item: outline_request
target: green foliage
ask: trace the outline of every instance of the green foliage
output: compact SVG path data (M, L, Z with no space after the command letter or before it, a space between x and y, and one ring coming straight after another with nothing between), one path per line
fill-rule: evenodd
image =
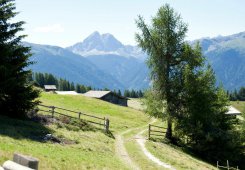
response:
M28 83L30 79L28 79L31 70L26 70L26 67L33 63L28 62L29 57L31 56L30 52L30 48L25 47L21 44L21 40L26 36L17 34L23 30L22 25L25 23L22 21L10 23L17 14L15 11L15 6L12 0L1 0L0 3L0 55L1 53L0 62L0 107L1 113L13 117L24 117L26 112L33 108L36 103L33 100L38 97L38 91L34 89L32 85Z
M58 89L58 90L65 91L75 91L79 93L84 93L92 89L90 86L80 85L82 84L76 84L75 86L74 82L70 82L66 80L61 78L59 79L53 75L49 73L36 73L32 75L33 76L28 78L33 81L35 82L33 83L42 88L45 86L43 85L56 85Z
M184 42L185 35L187 31L187 26L182 20L179 14L175 12L173 8L172 8L167 4L160 7L156 15L152 19L151 25L149 26L145 24L144 20L140 15L136 22L137 26L141 31L141 34L139 33L136 34L136 39L139 45L149 56L147 62L150 69L150 75L153 85L153 91L158 94L159 103L163 103L166 102L166 114L168 121L168 127L166 137L170 139L172 138L172 122L173 116L178 109L178 105L176 97L180 94L181 90L181 78L180 80L181 72L181 63L185 62L182 54Z
M145 93L147 109L145 110L151 115L167 119L168 127L166 137L171 140L172 121L175 125L174 134L178 141L183 143L204 158L213 161L229 159L232 163L241 161L242 150L241 148L242 144L241 133L239 130L236 118L229 117L226 113L229 102L226 92L220 87L218 88L215 86L216 82L214 73L210 66L205 66L205 59L199 44L193 47L184 42L185 33L187 29L185 24L181 20L180 16L168 5L165 5L159 9L156 17L153 17L151 26L147 26L141 17L136 21L137 25L141 30L143 34L137 34L136 37L140 47L149 54L148 65L151 70L151 79L153 84L152 89Z
M239 91L237 92L236 88L235 91L227 94L229 95L231 101L237 101L237 100L241 101L245 101L245 87L241 87Z
M135 98L139 98L143 97L143 92L140 90L136 91L138 90L131 89L133 90L125 90L124 93L124 97ZM121 92L119 93L119 92L118 90L118 94L120 94L121 94Z
M45 73L34 73L32 77L33 81L37 82L35 83L38 84L39 87L44 87L44 85L54 85L58 86L59 82L58 84L58 79L51 74Z
M229 102L227 93L223 89L222 87L216 87L216 81L214 73L210 66L205 66L205 60L203 55L202 55L200 47L198 45L194 48L185 48L184 55L186 56L187 62L183 70L183 79L182 104L182 112L177 116L175 130L180 140L193 149L193 151L197 153L204 158L210 161L221 161L230 160L231 163L240 164L239 161L243 159L241 146L242 146L241 132L238 127L238 120L225 114L228 110Z
M158 99L160 98L158 94L159 93L153 93L155 92L151 89L150 89L146 91L145 90L143 103L148 107L145 108L145 112L154 117L160 118L162 119L166 119L166 112L165 110L166 106L166 102L162 100Z
M215 87L216 82L214 73L210 66L205 67L204 62L204 57L202 56L200 48L195 48L189 55L190 59L199 62L189 62L184 66L183 79L182 104L182 112L177 116L175 130L179 138L189 146L197 153L210 161L221 161L230 160L231 163L238 162L241 157L242 150L241 149L242 142L241 138L241 134L237 129L238 122L237 119L225 114L228 110L229 101L226 93L222 87ZM194 58L191 54L196 54Z

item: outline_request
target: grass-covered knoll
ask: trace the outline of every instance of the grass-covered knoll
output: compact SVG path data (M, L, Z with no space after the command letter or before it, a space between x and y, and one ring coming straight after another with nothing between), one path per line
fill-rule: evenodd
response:
M233 106L241 112L245 111L245 101L231 101L232 106Z
M153 137L151 141L147 140L145 144L146 148L156 157L160 159L161 161L171 165L172 166L176 169L179 170L184 170L188 169L193 170L199 169L204 170L209 170L216 169L214 166L201 160L196 157L184 152L182 148L172 145L168 144L164 138L160 137ZM136 134L149 127L147 126L143 126L141 127L133 130L129 132L124 135L125 141L125 145L128 151L131 158L138 164L141 169L147 169L151 170L160 169L164 169L164 168L157 165L148 159L147 158L142 151L139 146L133 139L134 139ZM153 123L152 124L164 127L167 127L166 122L162 123L164 122L158 120ZM146 129L142 135L146 138L148 138L148 132Z
M174 167L179 170L195 170L199 169L204 170L212 170L216 169L216 167L197 159L197 158L187 154L179 148L177 147L168 145L168 144L156 142L151 142L147 141L146 143L146 147L151 153L162 161L170 164Z
M33 122L25 120L15 120L5 117L0 117L0 164L1 164L8 159L12 159L13 153L18 152L36 157L40 160L40 169L97 169L127 169L127 168L118 157L115 156L115 139L104 134L103 130L93 131L84 131L77 128L72 128L58 124L43 125ZM110 119L110 127L113 134L117 133L126 129L129 127L135 127L148 123L148 116L141 112L136 110L111 104L100 100L80 96L60 95L46 93L42 93L40 99L44 105L52 105L61 107L103 117L107 115ZM42 139L47 133L51 133L54 135L72 142L72 144L63 145L49 142L43 142Z
M40 98L43 104L48 105L52 105L57 106L63 108L70 109L76 111L80 111L83 113L104 117L109 117L110 121L110 129L114 132L119 132L124 130L128 128L129 127L135 127L140 126L147 123L149 119L149 117L140 111L126 107L116 105L97 99L85 97L81 95L77 96L67 95L61 95L45 93L42 93Z
M24 154L34 156L40 160L40 170L63 169L71 169L75 170L82 169L128 169L127 164L124 164L115 151L115 139L111 136L106 135L102 130L95 129L92 127L84 128L80 128L72 122L68 125L58 122L44 125L27 120L15 120L5 117L0 116L0 165L5 161L12 158L14 152L18 152ZM123 107L99 100L80 96L62 95L42 93L40 99L43 104L57 106L68 109L103 117L107 115L110 119L110 128L114 136L129 129L133 129L123 135L124 140L124 144L131 159L142 169L164 169L154 163L146 157L135 140L135 135L146 128L150 120L148 116L142 112L131 108ZM149 141L146 146L153 154L166 163L172 164L177 169L191 166L200 168L197 169L204 169L210 166L192 157L191 160L189 155L182 152L178 149L160 142L156 143ZM69 142L65 144L54 143L50 141L44 143L43 138L48 133L54 134L52 135ZM161 125L161 120L154 124ZM147 137L147 131L143 134ZM176 154L181 155L176 157Z
M128 107L134 108L134 109L143 111L145 108L144 104L143 103L143 98L129 98L128 103Z
M108 137L101 132L83 131L71 131L64 127L59 127L56 125L50 125L46 127L34 122L28 121L15 120L0 116L0 164L7 160L12 158L14 152L19 152L25 154L34 156L40 160L40 169L50 170L57 169L101 169L105 168L112 169L118 169L119 166L122 169L127 169L116 156L115 158L114 149L114 139ZM63 145L55 143L49 142L42 142L41 140L43 136L48 133L51 133L56 136L61 137L74 142L74 144L67 145Z

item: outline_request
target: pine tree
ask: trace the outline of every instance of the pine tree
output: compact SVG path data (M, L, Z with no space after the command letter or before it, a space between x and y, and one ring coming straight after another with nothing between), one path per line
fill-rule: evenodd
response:
M124 97L130 97L129 94L129 90L125 90L124 93Z
M120 90L118 90L117 94L120 96L122 96L122 94Z
M139 94L139 98L142 98L143 97L143 93L140 89Z
M77 93L81 93L81 86L78 84L76 84L76 91Z
M136 92L133 90L132 90L130 95L131 96L129 97L136 98Z
M25 68L31 64L28 60L31 55L29 47L24 47L20 41L26 36L22 35L19 35L19 32L23 30L22 26L24 23L23 21L12 23L13 18L18 14L15 10L15 5L13 0L1 0L0 3L0 55L1 53L0 60L0 107L1 113L12 117L16 117L20 118L25 116L25 113L34 107L36 103L33 100L38 97L38 91L34 90L33 86L27 82L27 78L31 71Z
M81 93L83 93L87 92L87 90L85 86L83 85L80 86L81 90Z
M145 24L144 20L140 15L136 22L137 26L142 32L136 34L136 39L139 45L149 56L147 62L151 72L151 78L153 85L153 89L159 96L163 103L165 100L167 104L166 113L168 114L162 113L166 117L168 126L167 130L166 137L171 140L172 138L172 120L177 108L176 103L176 95L178 95L178 90L180 82L176 82L178 81L180 67L178 67L182 59L182 49L184 42L185 35L187 31L187 26L182 20L179 14L178 14L167 4L159 8L155 17L152 18L152 24L149 26Z
M238 100L243 101L245 101L245 87L241 87L238 93Z
M199 154L201 156L210 161L224 160L238 161L240 156L242 144L239 133L235 127L237 124L237 119L225 114L228 110L226 106L228 106L229 102L227 94L222 88L216 86L216 82L214 73L210 66L206 68L205 67L197 69L186 66L184 74L184 85L183 100L184 102L183 111L180 117L176 123L176 129L178 133L183 135L181 136L188 139L187 145L192 148L192 150ZM204 67L204 62L202 64Z
M70 86L70 90L73 91L75 90L74 82L72 82Z

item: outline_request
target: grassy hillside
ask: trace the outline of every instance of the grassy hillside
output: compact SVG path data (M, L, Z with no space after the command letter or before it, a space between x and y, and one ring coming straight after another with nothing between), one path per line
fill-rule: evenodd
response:
M128 103L128 107L138 110L139 110L143 111L145 108L143 104L143 99L141 98L129 98Z
M101 169L106 166L109 169L115 169L119 166L123 169L127 168L121 163L119 159L114 156L114 143L112 138L109 138L100 132L92 132L74 131L70 131L65 128L61 128L57 129L57 127L51 125L48 128L40 126L39 124L26 121L17 121L9 119L10 118L0 117L1 124L0 125L0 164L9 159L12 159L13 153L17 152L33 156L39 159L40 163L39 167L44 170L59 169ZM62 145L50 142L44 143L34 139L38 136L44 135L50 132L58 136L62 136L72 141L75 141L76 144L66 145Z
M232 101L231 104L237 109L242 112L245 111L245 101Z
M180 170L198 170L196 169L205 170L213 170L217 168L195 157L184 152L181 148L171 145L167 144L162 137L154 137L153 140L155 141L149 140L151 141L147 140L145 144L147 149L155 156L160 159L160 160L173 166L175 169ZM132 141L133 136L134 136L141 131L149 127L147 125L146 127L142 127L138 129L136 129L125 135L125 140L128 142L125 144L128 150L130 155L132 156L134 160L138 162L142 162L141 166L139 166L143 169L161 169L163 168L152 164L152 162L144 158L142 151L139 151L139 147L136 143ZM164 123L159 120L156 120L153 124L164 127L167 127L166 122ZM143 134L144 138L148 138L148 132L146 129Z
M43 104L48 105L52 105L77 111L82 111L80 112L109 118L111 123L110 128L112 132L118 132L126 130L129 127L134 128L132 127L137 127L147 123L149 119L149 117L140 111L135 110L130 108L116 105L97 99L90 98L82 96L62 95L43 93L42 92L41 100Z
M13 120L5 117L0 117L0 164L1 164L8 159L12 159L13 152L18 152L36 157L40 159L40 169L101 169L106 167L106 169L127 169L125 164L124 166L119 158L115 157L114 139L105 135L102 131L84 131L80 130L76 131L71 131L64 127L59 128L55 125L43 126L34 122ZM148 123L148 117L139 111L128 108L115 105L95 99L87 98L80 96L68 96L44 93L43 92L40 98L43 104L59 106L60 107L100 116L109 116L111 123L111 129L113 134L124 130L129 127L135 127ZM57 136L65 137L68 140L75 141L75 144L68 145L64 145L49 143L44 143L34 139L49 133L51 133Z
M142 112L131 108L123 107L99 100L80 96L70 96L42 93L40 99L44 105L51 105L104 117L109 117L110 121L110 128L113 135L111 136L106 135L102 130L95 130L91 127L86 130L62 125L55 123L44 125L26 120L15 120L5 117L0 116L0 164L9 159L12 159L13 153L16 152L34 156L40 160L40 169L50 170L53 169L112 169L129 169L127 166L115 152L115 136L129 129L132 129L128 133L124 133L124 144L132 160L142 169L163 169L149 160L143 153L135 141L134 135L146 128L150 118ZM174 165L176 169L184 169L180 167L188 167L194 164L201 169L211 166L194 158L189 159L190 156L169 145L149 141L146 143L148 149L165 161ZM66 141L66 144L61 144L50 142L43 142L43 137L50 133ZM177 158L174 153L181 153ZM163 155L168 155L167 158Z

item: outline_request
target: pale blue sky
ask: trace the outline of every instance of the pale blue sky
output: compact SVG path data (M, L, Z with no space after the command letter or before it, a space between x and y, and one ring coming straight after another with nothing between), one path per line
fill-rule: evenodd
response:
M212 37L220 35L228 35L240 32L245 31L245 0L16 0L16 5L17 9L20 13L15 20L22 20L26 21L25 27L25 34L29 34L25 40L30 42L44 44L56 45L65 47L81 41L94 31L98 31L101 33L111 33L124 44L136 44L134 37L136 31L135 20L139 14L143 16L149 24L151 16L154 16L160 6L168 2L176 11L180 13L183 19L188 25L189 30L186 39L191 40L203 37Z

